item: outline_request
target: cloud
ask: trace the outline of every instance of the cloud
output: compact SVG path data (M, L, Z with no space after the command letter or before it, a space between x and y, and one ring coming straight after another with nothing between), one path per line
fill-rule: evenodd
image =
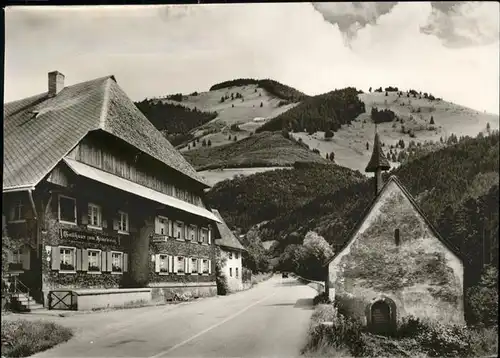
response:
M341 2L335 3L320 2L312 4L314 8L323 15L325 21L337 26L344 36L347 45L354 38L359 30L370 24L376 24L378 18L382 15L389 13L393 7L398 3L396 2Z
M433 9L426 22L421 28L421 31L426 34L435 36L442 40L444 45L448 47L462 47L488 45L498 41L500 32L499 25L499 2L436 2L432 4Z

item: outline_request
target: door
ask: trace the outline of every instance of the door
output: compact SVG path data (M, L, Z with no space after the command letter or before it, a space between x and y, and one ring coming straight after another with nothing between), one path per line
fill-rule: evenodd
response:
M371 318L372 326L374 333L379 334L386 334L390 332L391 320L391 314L389 305L385 302L381 301L377 301L372 305L371 310Z

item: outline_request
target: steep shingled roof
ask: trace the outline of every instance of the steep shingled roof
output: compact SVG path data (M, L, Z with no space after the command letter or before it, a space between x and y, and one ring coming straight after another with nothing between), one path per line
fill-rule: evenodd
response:
M24 186L34 186L48 174L66 154L80 142L92 130L103 130L123 140L175 170L187 176L205 187L209 186L199 176L194 169L183 157L138 109L117 83L112 75L66 87L54 97L49 97L47 92L20 100L4 104L4 169L3 189Z
M386 158L383 152L380 141L378 133L376 133L373 148L372 155L368 164L365 170L367 172L375 172L378 167L382 170L388 170L391 168L389 162Z
M217 223L217 227L220 234L221 238L215 240L216 245L246 251L245 247L243 246L229 228L223 219L217 209L212 209L212 213L218 218L220 219L221 223Z

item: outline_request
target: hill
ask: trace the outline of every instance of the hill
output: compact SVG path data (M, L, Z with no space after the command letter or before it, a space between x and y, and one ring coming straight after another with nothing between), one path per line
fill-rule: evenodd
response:
M299 142L286 138L280 133L274 133L266 132L250 136L244 139L228 144L215 147L203 147L199 143L196 149L183 152L184 157L198 170L203 170L221 168L239 168L262 167L289 167L298 161L323 163L328 164L327 160L312 152L304 145Z
M174 146L190 139L189 132L193 129L202 125L217 117L217 112L208 112L200 111L197 107L189 108L179 104L172 103L151 99L146 99L135 103L138 108L150 121L157 129L163 132Z
M319 150L322 156L328 153L334 152L336 163L354 170L364 171L364 166L368 161L371 154L371 146L375 125L372 115L372 111L375 107L379 112L387 110L394 114L394 118L390 121L377 123L377 129L386 152L392 149L394 156L390 155L391 165L397 166L404 162L404 155L400 156L401 151L408 152L408 145L411 140L418 146L427 146L429 151L442 148L441 141L445 143L452 136L475 136L480 132L487 134L488 123L491 131L499 129L499 116L487 113L482 113L462 106L429 96L421 95L414 90L410 90L406 92L375 92L358 94L358 98L364 103L366 112L359 114L357 118L350 123L342 125L334 134L332 138L326 140L324 130L312 134L304 132L292 133L293 138L302 139L310 148ZM405 149L397 145L400 140L404 141Z
M350 87L344 89L338 90L312 97L307 98L297 106L277 116L256 130L257 132L268 131L277 131L287 127L290 131L298 132L306 131L311 134L320 131L332 130L336 131L344 124L350 124L359 115L365 112L365 107L358 97L359 91L354 88Z
M385 175L395 174L417 200L431 222L437 227L441 234L449 239L474 263L481 262L482 242L491 242L494 247L498 245L498 204L495 200L498 196L499 162L499 135L497 133L487 137L471 138L463 138L459 143L416 159ZM374 196L372 180L366 180L313 199L306 204L276 218L263 225L260 231L260 236L264 240L277 240L278 244L274 247L275 255L279 255L289 244L300 243L307 232L311 230L317 232L337 249L349 238L349 234ZM225 218L231 214L223 212Z
M239 79L228 81L222 82L212 86L209 91L213 91L233 87L239 87L249 85L256 85L261 88L265 90L272 95L283 100L291 102L299 102L310 97L301 92L291 87L270 79L259 80L255 79L250 79Z
M365 177L360 173L333 164L297 163L294 168L287 170L275 170L244 177L238 177L233 180L222 181L213 187L207 194L208 203L219 210L230 227L246 232L251 226L286 214L319 196L334 192L343 187L362 181Z

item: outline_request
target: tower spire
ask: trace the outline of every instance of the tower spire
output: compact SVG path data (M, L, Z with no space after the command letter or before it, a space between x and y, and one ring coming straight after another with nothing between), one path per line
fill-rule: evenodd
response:
M383 152L378 133L376 123L375 126L375 135L372 154L369 162L364 172L375 172L375 194L378 195L383 185L382 175L382 171L389 170L391 167L388 161Z

